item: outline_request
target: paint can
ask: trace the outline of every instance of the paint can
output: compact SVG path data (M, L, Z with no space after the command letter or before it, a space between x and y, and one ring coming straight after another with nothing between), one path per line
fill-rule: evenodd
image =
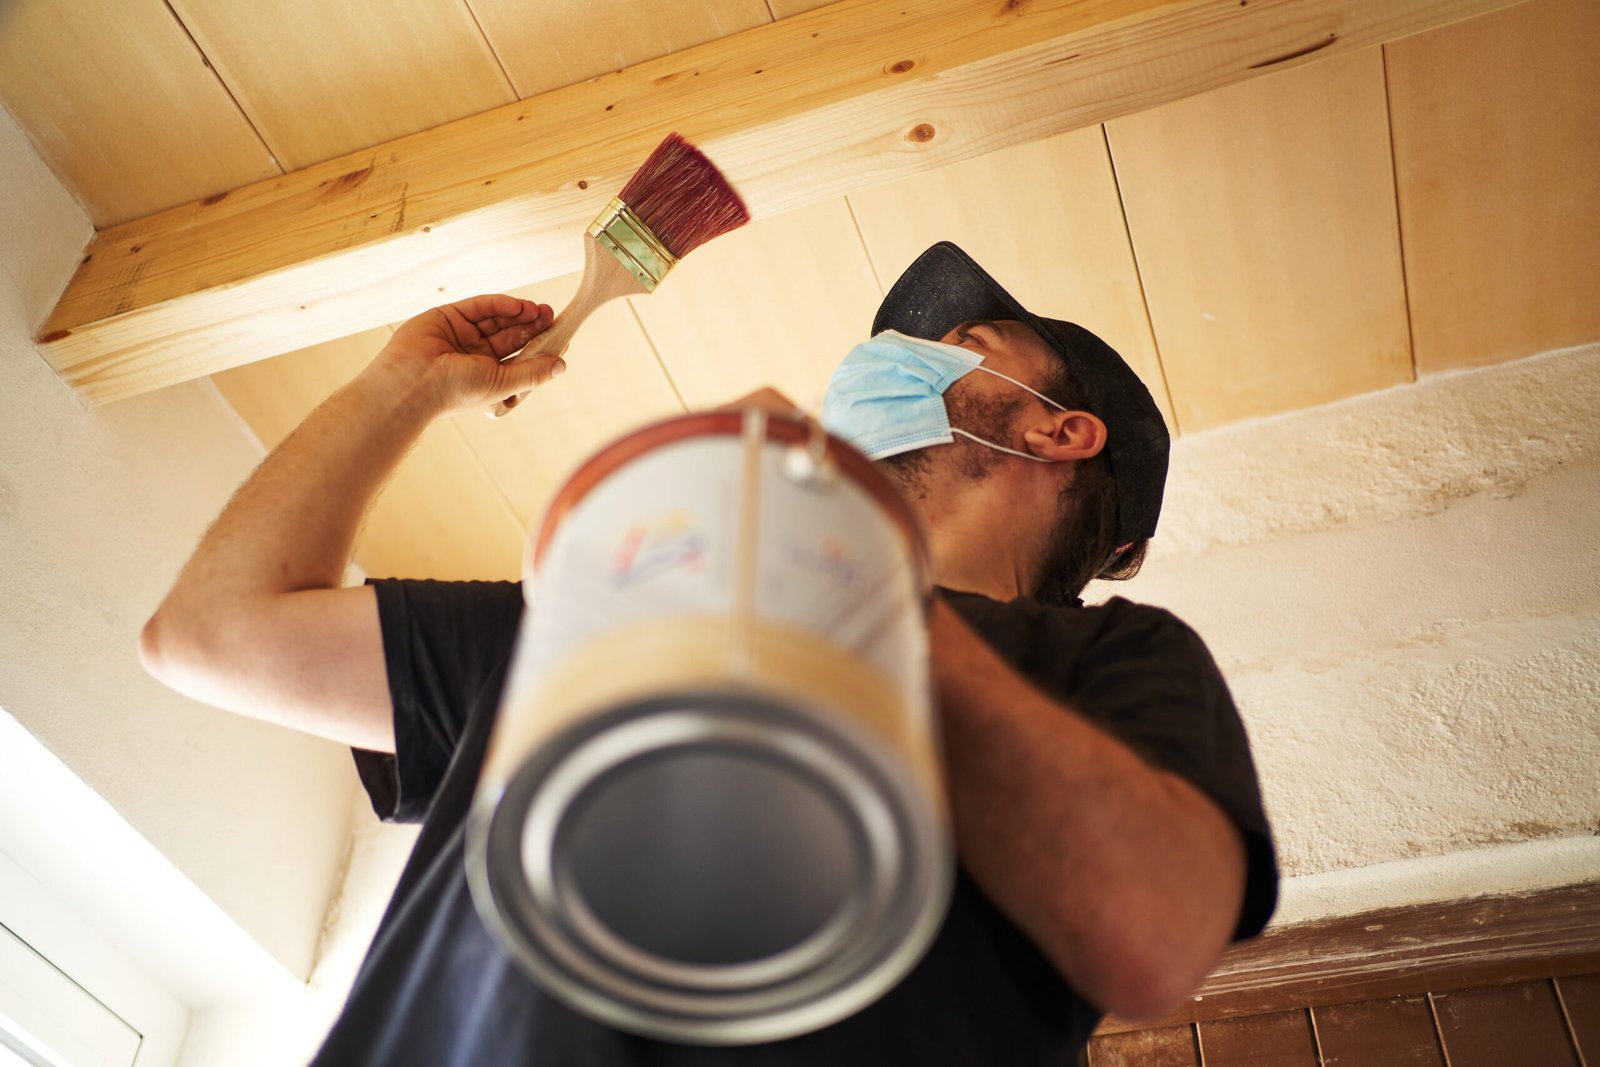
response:
M474 902L488 927L547 992L609 1026L666 1040L721 1045L771 1041L821 1028L868 1005L907 973L933 940L948 906L955 864L930 692L926 618L931 590L926 544L914 513L869 461L810 421L749 409L686 416L649 426L608 446L584 464L557 495L523 559L527 609L468 824L467 871Z

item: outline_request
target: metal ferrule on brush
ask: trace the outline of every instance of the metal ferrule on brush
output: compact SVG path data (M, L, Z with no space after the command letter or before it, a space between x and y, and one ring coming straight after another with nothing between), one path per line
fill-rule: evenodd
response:
M612 254L644 287L647 292L652 292L676 264L678 260L630 207L619 198L613 198L604 210L589 227L587 232Z

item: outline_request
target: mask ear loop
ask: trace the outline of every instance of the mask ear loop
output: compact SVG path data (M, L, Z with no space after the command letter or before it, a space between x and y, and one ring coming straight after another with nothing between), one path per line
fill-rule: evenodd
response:
M960 435L998 451L1039 463L1053 463L1057 461L1047 459L1000 445L986 439L977 436L961 429L952 427L951 433Z
M1055 461L1003 446L960 429L952 427L950 432L960 435L998 451L1039 463L1054 463ZM974 369L1002 379L1028 392L1044 402L1062 411L1068 410L1065 406L1021 382L1007 375L980 365Z
M1002 379L1028 392L1047 404L1063 412L1068 410L1065 406L1012 377L1001 372L979 365L974 369Z

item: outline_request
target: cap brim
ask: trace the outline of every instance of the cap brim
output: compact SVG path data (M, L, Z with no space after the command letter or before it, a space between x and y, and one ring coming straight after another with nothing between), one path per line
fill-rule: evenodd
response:
M887 329L929 340L939 340L963 322L1009 319L1023 322L1047 339L1053 334L1044 321L1027 310L964 251L949 242L941 242L928 249L900 276L881 304L871 330L874 335Z

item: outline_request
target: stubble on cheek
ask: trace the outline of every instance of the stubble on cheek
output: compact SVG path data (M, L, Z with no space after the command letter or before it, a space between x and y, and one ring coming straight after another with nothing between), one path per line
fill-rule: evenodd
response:
M877 468L888 477L909 500L918 501L925 499L927 491L930 458L926 450L918 449L875 461Z
M987 397L960 388L961 382L945 395L950 425L993 442L1010 447L1018 447L1011 443L1013 423L1026 404L1026 398ZM1005 454L956 434L953 459L960 474L974 482L982 482L1007 458Z

